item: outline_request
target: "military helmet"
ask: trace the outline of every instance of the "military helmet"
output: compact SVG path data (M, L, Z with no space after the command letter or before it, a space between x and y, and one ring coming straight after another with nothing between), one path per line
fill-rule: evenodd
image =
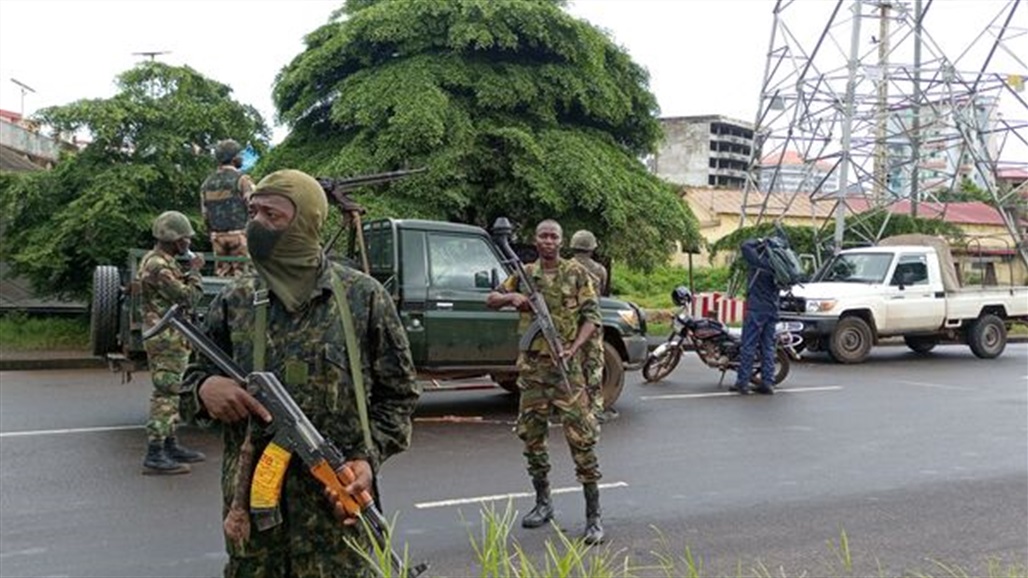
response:
M231 139L227 139L218 142L216 145L214 154L215 158L219 164L228 164L237 156L242 152L243 148L237 141Z
M570 243L570 248L574 250L594 251L597 247L597 241L594 234L587 230L579 230L573 234Z
M154 238L160 241L170 242L174 242L187 237L193 237L195 232L188 218L182 213L175 211L166 211L157 217L154 221L152 231Z

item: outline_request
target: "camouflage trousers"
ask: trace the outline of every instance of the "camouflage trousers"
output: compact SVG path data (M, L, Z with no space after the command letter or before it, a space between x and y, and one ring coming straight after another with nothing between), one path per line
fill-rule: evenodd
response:
M236 231L212 232L210 236L213 251L215 258L222 257L248 257L246 231L238 230ZM215 261L215 274L222 277L237 276L246 272L248 264L246 261Z
M377 575L361 557L347 548L344 552L335 553L329 552L314 552L303 554L290 554L278 552L268 552L249 557L231 557L224 569L224 578L302 578L369 577Z
M518 436L524 443L524 454L529 475L534 479L546 478L550 469L547 442L551 410L560 416L565 439L568 444L575 467L577 480L581 483L595 482L602 478L594 448L599 438L598 422L592 409L589 395L586 391L580 363L575 359L571 359L569 377L572 386L570 394L562 387L560 373L549 357L523 353L518 362L519 373L518 384L520 392L519 415L516 430Z
M174 434L179 419L179 394L184 373L189 359L190 351L188 344L184 339L173 332L167 332L144 342L153 386L146 430L149 442L160 442Z
M583 373L585 377L586 389L589 395L591 407L596 415L601 415L604 410L604 401L602 388L603 380L604 356L604 346L602 330L598 330L581 349Z

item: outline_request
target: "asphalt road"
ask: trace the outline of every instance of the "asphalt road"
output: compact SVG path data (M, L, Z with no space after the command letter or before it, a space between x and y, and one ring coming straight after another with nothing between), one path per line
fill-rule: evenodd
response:
M630 556L637 563L653 563L653 551L679 557L687 548L703 562L704 575L739 575L761 565L776 576L839 575L843 570L830 544L847 538L855 566L850 575L895 575L914 570L949 576L934 563L958 564L971 576L983 574L990 559L1028 565L1028 344L1015 344L999 360L978 360L963 346L944 346L924 358L899 347L877 348L870 363L843 367L815 357L796 367L778 395L738 397L718 389L718 375L689 356L664 383L641 385L638 372L631 373L618 406L620 417L605 426L600 447L607 548ZM214 432L186 429L181 437L213 458L186 476L155 478L139 475L149 383L145 373L126 384L104 370L0 372L0 576L218 576L223 563L218 488L219 439ZM426 393L418 410L413 449L386 464L381 481L387 517L398 513L397 542L406 542L415 558L429 560L435 576L476 576L470 538L480 533L482 507L528 509L532 505L518 440L512 435L513 399L499 390ZM584 504L560 430L553 429L554 482L559 526L577 536L584 523ZM555 530L513 528L512 535L528 552L539 553Z

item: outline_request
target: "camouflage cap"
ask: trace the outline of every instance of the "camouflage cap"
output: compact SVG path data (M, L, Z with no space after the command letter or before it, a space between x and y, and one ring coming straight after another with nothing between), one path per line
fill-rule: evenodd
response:
M228 164L237 156L242 152L243 148L238 142L232 139L227 139L218 142L216 145L214 154L215 158L219 164Z
M188 218L182 213L175 211L166 211L157 217L153 222L152 231L154 238L160 241L174 242L184 238L195 236L195 232Z
M594 234L587 230L579 230L574 233L570 242L570 248L574 250L581 250L592 251L597 248L597 241Z

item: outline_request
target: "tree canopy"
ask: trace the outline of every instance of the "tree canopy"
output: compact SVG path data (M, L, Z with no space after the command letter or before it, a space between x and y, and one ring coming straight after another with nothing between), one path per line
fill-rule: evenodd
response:
M306 36L306 49L278 74L273 95L280 118L292 127L289 136L260 161L260 172L295 167L316 175L343 176L425 166L428 173L358 197L373 214L461 221L488 227L496 217L506 216L527 231L544 218L560 219L568 237L577 228L588 228L598 236L603 253L642 269L664 263L677 242L695 246L699 238L692 214L671 185L648 173L640 158L653 151L661 135L656 99L648 90L648 74L602 31L563 12L558 0L349 0L331 21Z
M145 247L154 243L149 231L154 217L165 210L178 210L192 217L199 232L199 185L215 165L210 152L218 140L231 137L260 151L267 149L268 129L256 108L233 101L229 86L204 77L190 67L175 67L148 61L121 74L116 81L118 93L108 99L87 99L38 111L35 119L60 135L85 134L89 143L82 150L67 153L52 171L27 174L4 174L0 180L0 207L4 228L4 256L16 274L26 275L40 294L80 297L88 293L92 268L98 264L125 262L129 248ZM206 243L200 234L198 245Z

